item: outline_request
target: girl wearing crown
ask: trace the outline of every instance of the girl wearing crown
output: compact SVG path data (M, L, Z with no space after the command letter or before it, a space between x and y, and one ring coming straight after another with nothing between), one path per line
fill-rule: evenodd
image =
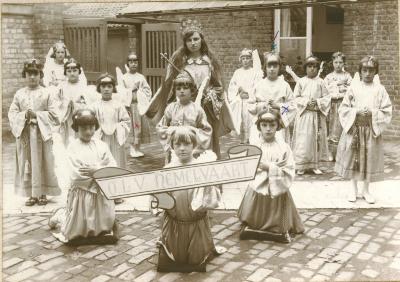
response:
M284 140L289 144L291 140L290 135L289 124L293 122L296 115L296 107L294 100L293 93L288 83L284 80L283 76L279 76L281 64L281 60L278 53L270 52L272 53L264 53L265 69L266 77L258 82L250 96L248 109L250 113L254 115L255 117L268 106L273 108L280 112L284 128L277 133L277 138ZM251 144L256 144L260 139L260 133L254 122L257 119L253 119L253 124L250 133Z
M66 77L64 73L64 65L70 56L70 54L65 44L61 41L54 44L49 50L48 55L47 53L46 59L43 70L44 75L43 78L43 83L46 87L51 86L58 86L62 82L66 80ZM82 68L81 67L80 77L80 81L87 85L87 80L85 76Z
M382 134L386 128L390 123L392 115L392 105L388 94L384 86L379 83L374 77L379 72L379 64L377 59L371 56L367 56L360 61L359 68L359 72L361 76L361 81L354 80L344 97L338 112L340 121L343 127L343 131L338 145L336 157L335 172L346 179L351 179L351 184L352 188L348 200L352 202L356 201L358 191L357 182L364 181L362 196L368 203L372 204L376 201L369 191L369 183L383 180L384 161L383 142Z
M305 61L304 68L307 75L298 80L294 91L295 101L297 105L297 114L295 120L293 134L292 147L296 164L297 174L302 175L307 170L311 169L316 174L322 174L322 171L319 169L321 161L328 161L327 123L326 118L330 109L330 96L323 80L318 75L318 71L320 67L320 63L317 57L313 56L309 56Z
M176 78L173 83L172 91L174 92L178 100L169 104L166 109L163 117L159 123L157 129L160 139L165 151L167 152L166 163L171 162L171 157L175 157L175 154L169 155L174 151L171 151L171 134L178 126L190 126L196 132L197 144L194 154L197 155L205 150L209 149L212 133L212 129L207 120L206 114L202 108L191 100L192 99L192 95L196 93L195 83L189 73L183 70Z
M126 101L126 106L130 114L131 118L133 134L133 143L130 152L131 157L136 158L145 156L140 150L140 144L149 143L150 141L150 127L148 119L143 114L142 109L147 106L150 101L152 96L152 92L149 85L146 80L145 76L137 72L138 64L138 56L134 53L130 53L127 58L126 66L130 70L124 74L122 78L122 84L128 91L127 96L129 101Z
M240 126L240 144L249 143L249 136L252 123L252 117L248 110L249 93L252 92L255 85L258 81L262 79L262 71L252 67L253 53L250 49L245 48L240 52L239 61L243 66L235 71L230 82L228 90L228 98L236 124ZM254 55L259 55L256 51Z
M352 80L350 73L344 71L344 66L346 57L343 53L339 52L335 52L332 56L334 71L327 75L324 80L327 88L331 97L331 108L329 114L329 130L328 141L330 146L329 159L331 161L333 161L339 139L342 132L342 127L339 120L338 111L339 107L342 102L347 89L350 85Z
M37 60L33 59L25 64L22 74L22 77L26 79L27 86L17 91L11 104L8 114L11 130L16 139L16 164L15 189L16 193L29 198L24 205L31 206L35 204L42 205L47 205L47 200L46 195L50 195L54 196L58 195L62 192L58 187L56 176L54 170L54 158L52 152L52 127L58 125L59 121L57 115L57 104L50 93L47 89L39 85L41 77L43 77L42 66Z
M235 129L231 112L224 93L222 78L221 68L213 53L209 50L202 31L201 27L197 21L188 20L182 24L182 30L183 44L172 56L170 65L168 65L165 81L152 99L146 113L148 117L153 119L158 123L161 118L168 103L175 101L176 97L175 93L171 91L173 85L173 81L181 70L186 70L193 77L198 93L192 98L199 101L206 114L208 122L212 128L212 135L211 148L216 154L219 159L221 155L219 141L219 137L226 134Z
M292 151L289 145L281 139L276 138L276 133L282 125L281 115L277 109L267 106L266 110L259 113L256 123L257 128L260 133L258 144L262 152L260 163L254 180L250 182L238 211L238 216L243 225L240 235L240 239L253 239L270 240L287 243L291 241L292 234L304 233L304 227L289 190L295 175L295 165Z

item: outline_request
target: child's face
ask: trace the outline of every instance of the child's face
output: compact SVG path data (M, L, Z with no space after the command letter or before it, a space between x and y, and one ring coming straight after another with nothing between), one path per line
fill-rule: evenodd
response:
M66 71L66 75L68 79L68 81L72 83L76 83L79 79L79 69L77 68L67 68Z
M40 73L36 71L28 71L26 74L26 78L27 84L29 88L37 88L35 87L39 86L40 80Z
M335 73L336 72L342 72L344 64L343 59L339 57L333 60L333 65Z
M252 63L252 59L251 56L245 55L240 57L242 58L241 59L242 67L246 69L250 68Z
M180 142L178 143L173 144L173 147L176 154L181 163L187 163L191 161L194 148L193 144L191 143Z
M95 125L80 125L82 126L78 126L78 136L81 140L85 142L89 142L93 136L95 132Z
M267 121L261 121L260 124L260 129L262 136L266 142L271 141L274 139L276 131L277 131L278 125L276 120L269 120Z
M361 70L361 74L363 82L367 83L371 83L372 82L374 77L376 73L375 68L373 67L366 66L362 66Z
M192 96L190 84L184 83L177 83L175 87L176 95L180 103L180 104L184 105L188 104L191 100L191 94Z
M318 73L318 65L313 63L311 63L307 65L306 69L307 77L312 78L316 77Z
M64 60L65 56L65 50L62 48L58 49L57 49L55 53L55 59L60 62L62 62Z
M137 70L138 64L138 60L136 56L132 55L130 57L129 55L128 62L128 66L131 73L135 73Z
M267 61L266 69L267 77L268 79L272 80L276 80L278 76L279 72L279 63L276 61Z
M110 100L112 98L113 90L113 85L112 83L108 83L106 84L101 84L100 86L100 90L102 97L103 100Z

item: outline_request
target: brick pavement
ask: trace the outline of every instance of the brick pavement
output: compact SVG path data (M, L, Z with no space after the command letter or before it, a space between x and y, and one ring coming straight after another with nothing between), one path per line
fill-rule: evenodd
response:
M301 218L305 221L306 231L304 235L298 236L290 245L257 241L238 241L238 232L240 225L234 212L222 211L211 211L212 230L216 242L227 248L228 252L213 260L207 267L207 273L180 274L176 273L156 273L156 250L155 241L160 233L160 217L154 217L148 213L139 212L118 214L121 225L122 238L116 245L68 247L53 238L47 226L48 214L9 216L4 217L3 258L3 281L166 281L343 281L400 280L400 209L372 209L370 210L301 210Z

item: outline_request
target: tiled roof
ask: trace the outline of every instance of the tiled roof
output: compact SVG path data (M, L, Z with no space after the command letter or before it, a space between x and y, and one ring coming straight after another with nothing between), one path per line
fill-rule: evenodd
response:
M129 3L74 3L70 3L68 9L64 11L64 18L85 17L101 17L99 18L108 17L114 17L123 9L127 7Z

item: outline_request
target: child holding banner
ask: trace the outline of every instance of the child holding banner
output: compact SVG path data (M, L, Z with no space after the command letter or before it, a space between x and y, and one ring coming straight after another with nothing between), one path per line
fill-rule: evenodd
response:
M175 207L165 210L161 237L159 242L160 248L158 263L158 271L163 272L205 272L206 268L206 263L216 255L219 254L213 242L207 210L218 206L221 196L218 187L211 186L192 189L175 191L171 193L175 200ZM186 126L176 127L171 136L171 145L176 154L177 158L169 163L166 167L184 166L201 162L212 161L216 160L216 156L213 152L203 154L197 159L193 159L193 152L197 145L197 137L194 129Z
M86 109L79 109L72 117L73 122L72 127L75 132L77 132L78 138L73 140L69 145L67 150L70 169L70 188L68 194L66 209L58 209L50 219L49 224L50 228L56 228L59 223L60 227L60 233L52 233L56 238L65 243L72 243L71 240L82 243L86 240L90 243L114 243L118 238L116 233L115 212L114 202L105 198L92 178L95 171L101 168L111 166L116 166L116 163L107 145L102 141L92 137L99 126L98 121L93 111ZM103 237L98 235L108 234Z
M292 152L289 145L281 139L276 138L276 132L282 125L279 111L269 107L260 113L256 122L257 128L261 133L259 145L262 152L260 163L254 180L249 185L238 211L238 216L243 225L240 235L240 239L253 239L270 240L287 243L291 242L291 234L298 234L304 232L304 227L289 190L295 175L295 165Z
M196 139L195 154L198 154L210 148L212 130L205 113L201 106L196 104L192 101L192 97L196 94L196 86L190 74L186 71L181 71L173 82L173 90L178 100L169 104L166 109L163 117L157 126L157 131L159 135L161 144L162 144L167 154L166 157L166 163L169 163L175 156L171 148L171 133L179 126L191 126L196 132Z

